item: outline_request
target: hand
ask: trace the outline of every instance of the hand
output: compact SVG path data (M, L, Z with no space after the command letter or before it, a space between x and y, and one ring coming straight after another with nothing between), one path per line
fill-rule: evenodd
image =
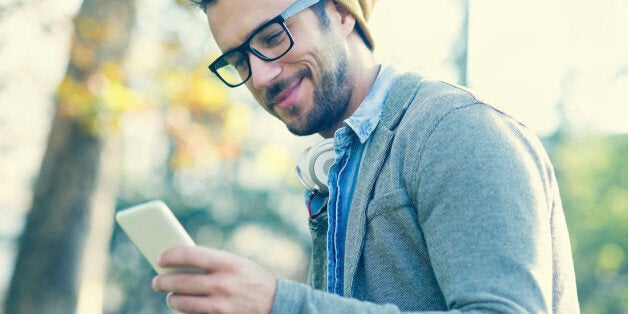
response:
M230 253L223 251L198 246L196 247L180 247L168 250L161 254L158 260L159 267L179 267L183 266L201 269L205 273L174 273L156 276L152 282L152 288L158 292L169 292L166 300L170 308L186 313L269 313L271 309L276 286L276 278L253 262Z

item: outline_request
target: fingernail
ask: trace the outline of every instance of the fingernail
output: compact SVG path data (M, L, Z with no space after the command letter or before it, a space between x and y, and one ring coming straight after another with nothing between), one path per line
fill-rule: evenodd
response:
M166 303L169 308L174 309L176 310L175 305L172 301L172 299L171 301L172 295L174 293L169 293L166 298Z

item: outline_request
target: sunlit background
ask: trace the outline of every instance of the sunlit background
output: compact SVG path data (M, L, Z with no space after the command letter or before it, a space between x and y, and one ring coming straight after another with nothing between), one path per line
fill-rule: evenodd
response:
M412 69L432 77L466 85L494 105L510 113L534 130L544 141L557 170L574 251L582 313L628 313L628 156L628 1L616 0L588 1L547 1L379 0L370 22L378 59L402 69ZM317 136L298 138L289 134L282 125L257 107L244 88L228 90L208 74L206 64L218 53L202 13L168 0L140 0L137 5L134 25L119 32L131 32L131 43L125 48L126 59L108 64L86 84L90 90L101 89L102 104L86 124L107 142L102 159L113 175L114 189L109 189L117 209L152 198L166 199L198 243L223 248L251 258L279 275L305 281L309 248L305 210L301 191L292 170L300 151L318 140ZM18 243L33 196L33 189L42 161L57 99L76 94L70 86L62 85L70 55L71 38L82 1L0 0L0 223L0 295L6 295L13 272ZM109 247L108 272L103 278L81 283L80 309L81 313L168 313L161 295L150 292L151 270L116 227ZM84 119L80 98L78 105L65 111ZM88 58L90 52L75 52L74 58ZM95 24L91 31L106 29L108 24Z

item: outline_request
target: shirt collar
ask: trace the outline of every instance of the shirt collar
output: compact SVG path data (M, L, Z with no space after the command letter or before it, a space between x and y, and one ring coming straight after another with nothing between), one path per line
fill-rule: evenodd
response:
M355 133L362 144L366 142L378 124L380 120L385 101L393 84L400 75L392 66L382 64L380 70L376 78L367 95L357 110L348 118L344 120L344 124L350 128Z

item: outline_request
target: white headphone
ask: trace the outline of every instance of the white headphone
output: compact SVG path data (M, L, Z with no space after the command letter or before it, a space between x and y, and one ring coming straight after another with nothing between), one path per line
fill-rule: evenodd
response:
M329 170L335 161L334 143L333 138L329 138L323 140L302 152L298 159L295 171L298 179L307 190L316 193L328 193L328 188L327 183Z

